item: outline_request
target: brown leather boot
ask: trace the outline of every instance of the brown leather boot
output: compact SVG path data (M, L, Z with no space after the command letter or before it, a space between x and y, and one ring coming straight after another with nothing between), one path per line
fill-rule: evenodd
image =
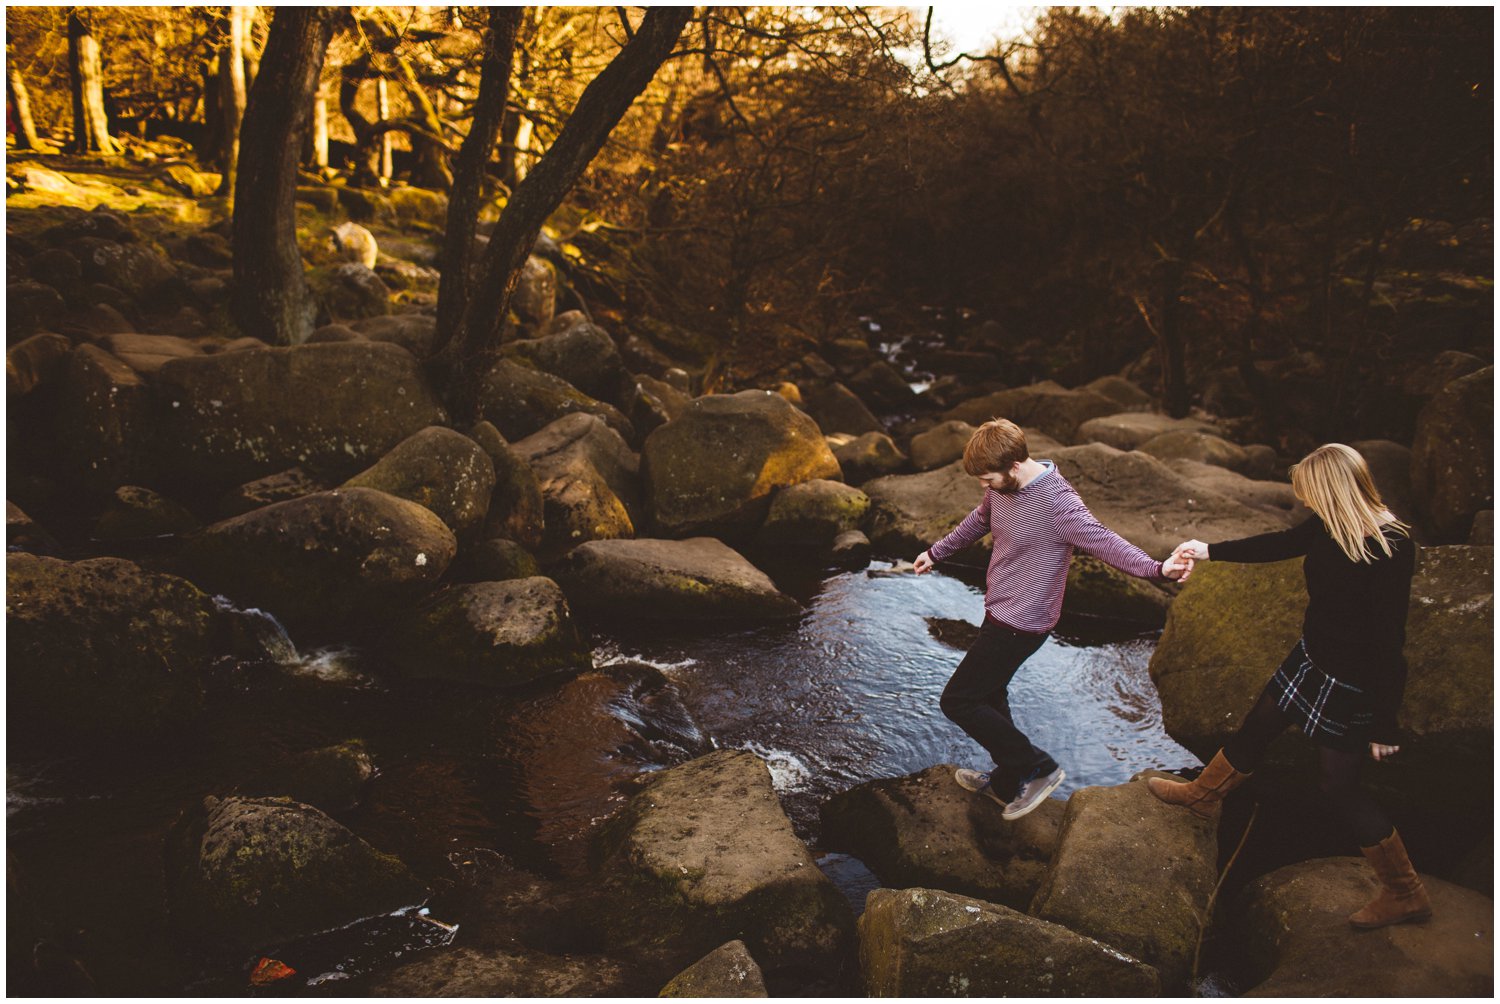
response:
M1220 750L1195 780L1188 782L1175 782L1153 777L1147 780L1148 789L1160 800L1169 804L1184 806L1200 818L1211 819L1224 796L1252 775L1235 770Z
M1348 918L1351 925L1361 929L1373 929L1412 920L1422 920L1431 916L1431 904L1424 886L1409 859L1399 834L1394 829L1390 835L1375 846L1361 848L1383 888L1376 898Z

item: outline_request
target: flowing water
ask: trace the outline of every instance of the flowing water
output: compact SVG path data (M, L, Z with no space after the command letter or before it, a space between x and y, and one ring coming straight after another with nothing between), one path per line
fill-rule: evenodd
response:
M285 948L277 957L293 963L305 985L380 968L402 954L448 940L446 924L484 923L484 917L463 916L462 875L491 857L559 879L584 874L590 834L631 795L632 779L719 748L741 748L762 755L797 831L816 844L820 802L863 781L906 774L943 761L984 766L983 752L939 713L937 699L981 613L981 591L958 577L900 574L879 563L869 570L783 584L807 604L798 622L729 629L655 626L595 630L595 670L515 696L402 681L372 652L340 647L302 653L270 617L257 611L224 611L238 622L234 652L212 672L208 710L198 727L157 746L120 755L100 750L41 761L12 745L8 767L8 837L17 872L53 940L86 963L103 993L243 992L251 960L221 960L189 952L171 929L163 893L163 848L173 824L207 795L257 791L253 780L291 754L354 738L362 738L379 768L359 808L333 815L376 846L398 855L434 888L430 915L386 918L345 934ZM1154 636L1118 627L1061 630L1020 670L1010 689L1016 719L1069 773L1062 795L1083 785L1121 783L1140 769L1196 762L1162 732L1158 701L1146 673ZM855 860L828 854L820 863L856 904L875 881Z

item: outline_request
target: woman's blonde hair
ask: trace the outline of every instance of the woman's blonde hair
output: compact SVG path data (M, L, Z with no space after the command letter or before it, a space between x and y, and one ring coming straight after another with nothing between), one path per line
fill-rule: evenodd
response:
M1291 468L1291 480L1295 496L1320 517L1337 544L1351 561L1372 562L1375 558L1371 540L1388 556L1393 552L1383 530L1388 527L1405 536L1410 529L1388 510L1375 485L1365 459L1355 450L1343 444L1332 443L1321 446Z

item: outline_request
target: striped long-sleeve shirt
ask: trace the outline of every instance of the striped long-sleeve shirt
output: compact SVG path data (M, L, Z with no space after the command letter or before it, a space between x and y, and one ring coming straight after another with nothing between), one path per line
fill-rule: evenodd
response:
M1038 633L1050 631L1060 616L1067 574L1074 549L1084 551L1129 574L1143 578L1162 578L1162 564L1100 524L1052 462L1043 460L1046 471L1012 495L987 488L980 504L951 532L929 548L929 558L938 563L990 533L994 539L986 579L985 607L987 615L1017 630Z

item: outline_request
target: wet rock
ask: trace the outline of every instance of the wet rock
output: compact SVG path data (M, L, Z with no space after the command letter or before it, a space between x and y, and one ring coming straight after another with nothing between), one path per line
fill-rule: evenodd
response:
M62 373L73 347L69 340L58 334L42 333L25 339L7 349L7 394L12 400L31 393L46 385L54 385Z
M554 317L558 279L554 266L545 259L532 255L526 261L511 300L511 306L523 323L538 327L546 326Z
M155 335L132 333L115 333L103 337L98 343L104 348L131 368L144 375L154 374L163 364L172 359L203 355L203 348L188 339L164 335Z
M204 818L188 825L169 863L173 919L194 941L243 953L346 926L359 920L421 904L429 893L398 859L377 850L315 808L284 798L207 798Z
M1156 996L1161 988L1155 969L1112 948L1060 926L981 900L923 888L873 890L859 921L861 967L867 994L876 997L947 997Z
M457 549L454 535L434 513L416 504L369 488L348 488L313 494L260 508L206 527L188 541L185 557L203 584L245 605L271 611L291 629L379 623L380 618L425 594L448 567Z
M591 663L588 649L571 618L566 599L556 583L545 577L449 586L427 599L392 632L385 645L388 656L408 675L419 678L454 680L504 689L518 687L544 677L587 669Z
M1124 573L1087 554L1076 553L1068 572L1064 602L1065 613L1095 618L1120 620L1158 627L1164 625L1172 597L1166 590L1153 582Z
M173 360L163 365L153 381L163 458L176 477L230 486L299 464L332 475L346 475L369 465L411 434L442 421L445 415L411 354L395 346L375 343L339 343L289 347Z
M436 319L427 315L407 313L394 315L370 317L354 322L351 329L370 341L395 343L419 359L424 359L431 355L436 336Z
M636 374L635 379L642 392L659 408L669 421L678 418L691 402L691 396L674 386L651 376Z
M835 537L829 551L829 559L836 567L853 570L865 569L871 559L872 547L868 538L861 530L849 530Z
M778 591L770 579L733 550L715 538L696 538L682 541L650 540L604 540L587 542L570 552L557 569L557 576L575 609L589 617L634 619L749 620L781 619L796 616L801 610L796 600Z
M495 487L491 497L485 534L513 540L532 550L540 547L544 534L544 503L537 478L527 461L514 451L492 423L481 421L468 434L490 457L495 473Z
M1145 778L1160 772L1148 771L1122 786L1081 788L1070 797L1049 872L1032 905L1031 914L1099 940L1156 968L1165 991L1186 987L1217 875L1217 845L1215 825L1158 800L1146 789Z
M1179 429L1163 433L1148 440L1138 447L1141 451L1162 460L1187 459L1222 467L1241 473L1249 467L1249 458L1243 448L1216 435L1198 430Z
M1164 633L1151 659L1150 672L1161 696L1166 732L1203 759L1210 757L1235 730L1278 665L1297 640L1307 600L1300 559L1265 565L1201 562L1173 604ZM1492 670L1493 548L1453 546L1419 549L1407 621L1406 656L1409 674L1398 722L1402 731L1414 740L1401 753L1411 774L1400 786L1424 785L1425 772L1446 773L1456 764L1479 757L1489 769L1493 695Z
M974 426L962 421L946 421L926 432L913 436L910 445L911 462L918 472L925 472L949 465L961 459L967 445L975 430Z
M869 499L863 492L842 483L819 479L781 489L773 496L769 513L757 536L758 545L766 548L808 551L819 557L828 552L835 538L843 533L858 529L870 504Z
M60 550L60 546L53 536L34 521L21 509L7 499L7 551L20 551L40 555L56 555Z
M721 946L699 960L668 982L658 995L659 997L728 998L768 997L761 971L743 941L735 940Z
M864 401L883 412L892 412L911 405L917 396L907 382L895 368L888 363L878 360L869 364L849 378L849 388Z
M421 505L436 514L458 538L465 539L478 532L484 524L495 483L493 464L483 449L472 440L453 430L431 425L399 443L371 467L346 481L343 488L372 488Z
M779 396L766 391L747 391L697 398L681 417L652 432L641 451L644 495L656 527L666 536L681 538L706 534L740 536L753 531L764 519L773 491L809 480L841 477L838 465L815 423Z
M656 774L601 834L602 914L608 943L659 960L669 974L731 939L741 938L772 980L784 974L825 975L849 946L854 922L844 898L820 870L779 805L766 765L754 754L724 749Z
M1388 440L1362 440L1348 444L1365 459L1382 499L1395 515L1403 521L1414 525L1418 515L1414 504L1411 478L1412 451L1401 444Z
M1197 489L1219 494L1242 504L1282 519L1290 526L1304 520L1310 513L1296 498L1290 484L1284 481L1270 481L1254 480L1223 467L1186 459L1168 460L1166 466ZM1199 497L1195 491L1193 498Z
M1139 451L1122 452L1099 443L1053 450L1050 455L1100 523L1159 559L1166 558L1177 544L1186 539L1225 540L1286 528L1285 520L1222 495L1199 492L1162 462Z
M912 558L957 526L981 501L983 489L976 480L963 471L961 463L956 463L918 475L895 475L866 482L862 487L872 502L864 529L878 553ZM982 560L987 561L988 540L981 540L974 550Z
M7 343L12 344L36 333L57 327L67 308L62 296L53 287L36 281L24 279L7 283L6 295Z
M882 432L868 432L832 448L846 480L851 484L861 484L873 478L892 474L904 467L907 460L889 436Z
M629 442L636 433L627 418L614 406L590 397L562 379L513 359L501 359L485 377L480 392L480 404L482 415L510 440L524 439L564 415L580 412L597 415Z
M375 268L379 253L378 244L373 234L368 229L356 223L347 221L330 229L330 238L335 254L343 261L358 263L371 270Z
M23 163L7 169L7 177L16 179L24 191L43 192L52 192L60 194L74 194L80 191L79 187L62 173L31 163Z
M1351 928L1345 919L1379 892L1372 870L1361 858L1326 858L1290 865L1258 879L1240 895L1237 912L1242 948L1237 954L1247 967L1248 997L1484 997L1493 994L1493 901L1487 897L1425 874L1421 876L1433 904L1432 919L1365 932Z
M478 582L501 581L531 577L541 574L536 558L519 543L506 539L493 539L469 546L461 552L455 564L453 576L457 582Z
M543 498L545 518L544 555L559 556L584 541L634 537L635 525L631 511L639 494L639 461L622 438L595 415L579 413L563 417L512 447L534 472Z
M274 770L254 778L238 787L241 795L284 797L316 807L325 812L349 811L359 804L365 787L376 773L374 763L363 741L356 739L334 745L306 751L289 757Z
M1411 478L1416 503L1432 533L1438 542L1451 542L1465 539L1476 512L1493 508L1493 367L1489 366L1452 382L1433 398L1421 411L1413 444Z
M1124 451L1140 449L1143 444L1164 433L1177 431L1212 432L1213 428L1207 423L1192 419L1178 419L1165 415L1147 412L1128 411L1087 420L1078 427L1077 438L1079 442L1099 442Z
M308 282L319 304L318 319L320 323L349 322L390 313L390 290L373 270L357 262L347 262L326 268L313 270L308 275Z
M1099 394L1114 401L1121 406L1121 411L1132 412L1150 412L1155 406L1155 399L1129 380L1117 375L1106 375L1076 388L1081 391L1088 391Z
M502 351L507 356L528 360L535 368L559 377L589 396L621 406L621 389L629 377L619 352L610 336L600 328L580 317L573 325L539 338L524 339L506 344Z
M883 432L883 426L870 410L851 390L840 383L833 383L826 387L808 389L804 394L803 410L816 422L822 432L829 434L842 433L857 436L870 432Z
M944 419L964 421L976 426L993 418L1005 418L1024 427L1036 427L1061 443L1075 443L1078 427L1089 419L1118 413L1118 405L1110 399L1091 391L1070 391L1051 380L1025 387L1004 390L962 403L944 414Z
M267 505L302 497L332 487L313 477L301 467L293 468L246 483L226 493L219 501L217 511L220 518L236 516Z
M196 517L182 505L147 488L128 485L119 487L113 492L107 507L96 522L93 531L94 538L103 541L128 541L179 535L196 529L201 525Z
M214 605L210 598L185 579L146 571L133 563L112 557L73 562L13 552L7 558L8 697L13 735L29 736L28 750L41 743L49 750L75 741L139 737L156 734L191 720L202 707L202 677L210 662Z
M1066 802L1058 798L1049 799L1028 815L1010 823L1001 819L1000 807L959 787L954 778L955 766L942 763L906 777L871 781L834 796L821 808L822 840L827 847L859 857L889 888L921 887L976 897L1024 911L1042 883L1055 847Z
M63 462L83 485L104 491L124 482L138 481L148 468L148 450L152 427L148 389L138 374L115 357L95 346L84 344L74 349L63 369L56 412L56 430Z

